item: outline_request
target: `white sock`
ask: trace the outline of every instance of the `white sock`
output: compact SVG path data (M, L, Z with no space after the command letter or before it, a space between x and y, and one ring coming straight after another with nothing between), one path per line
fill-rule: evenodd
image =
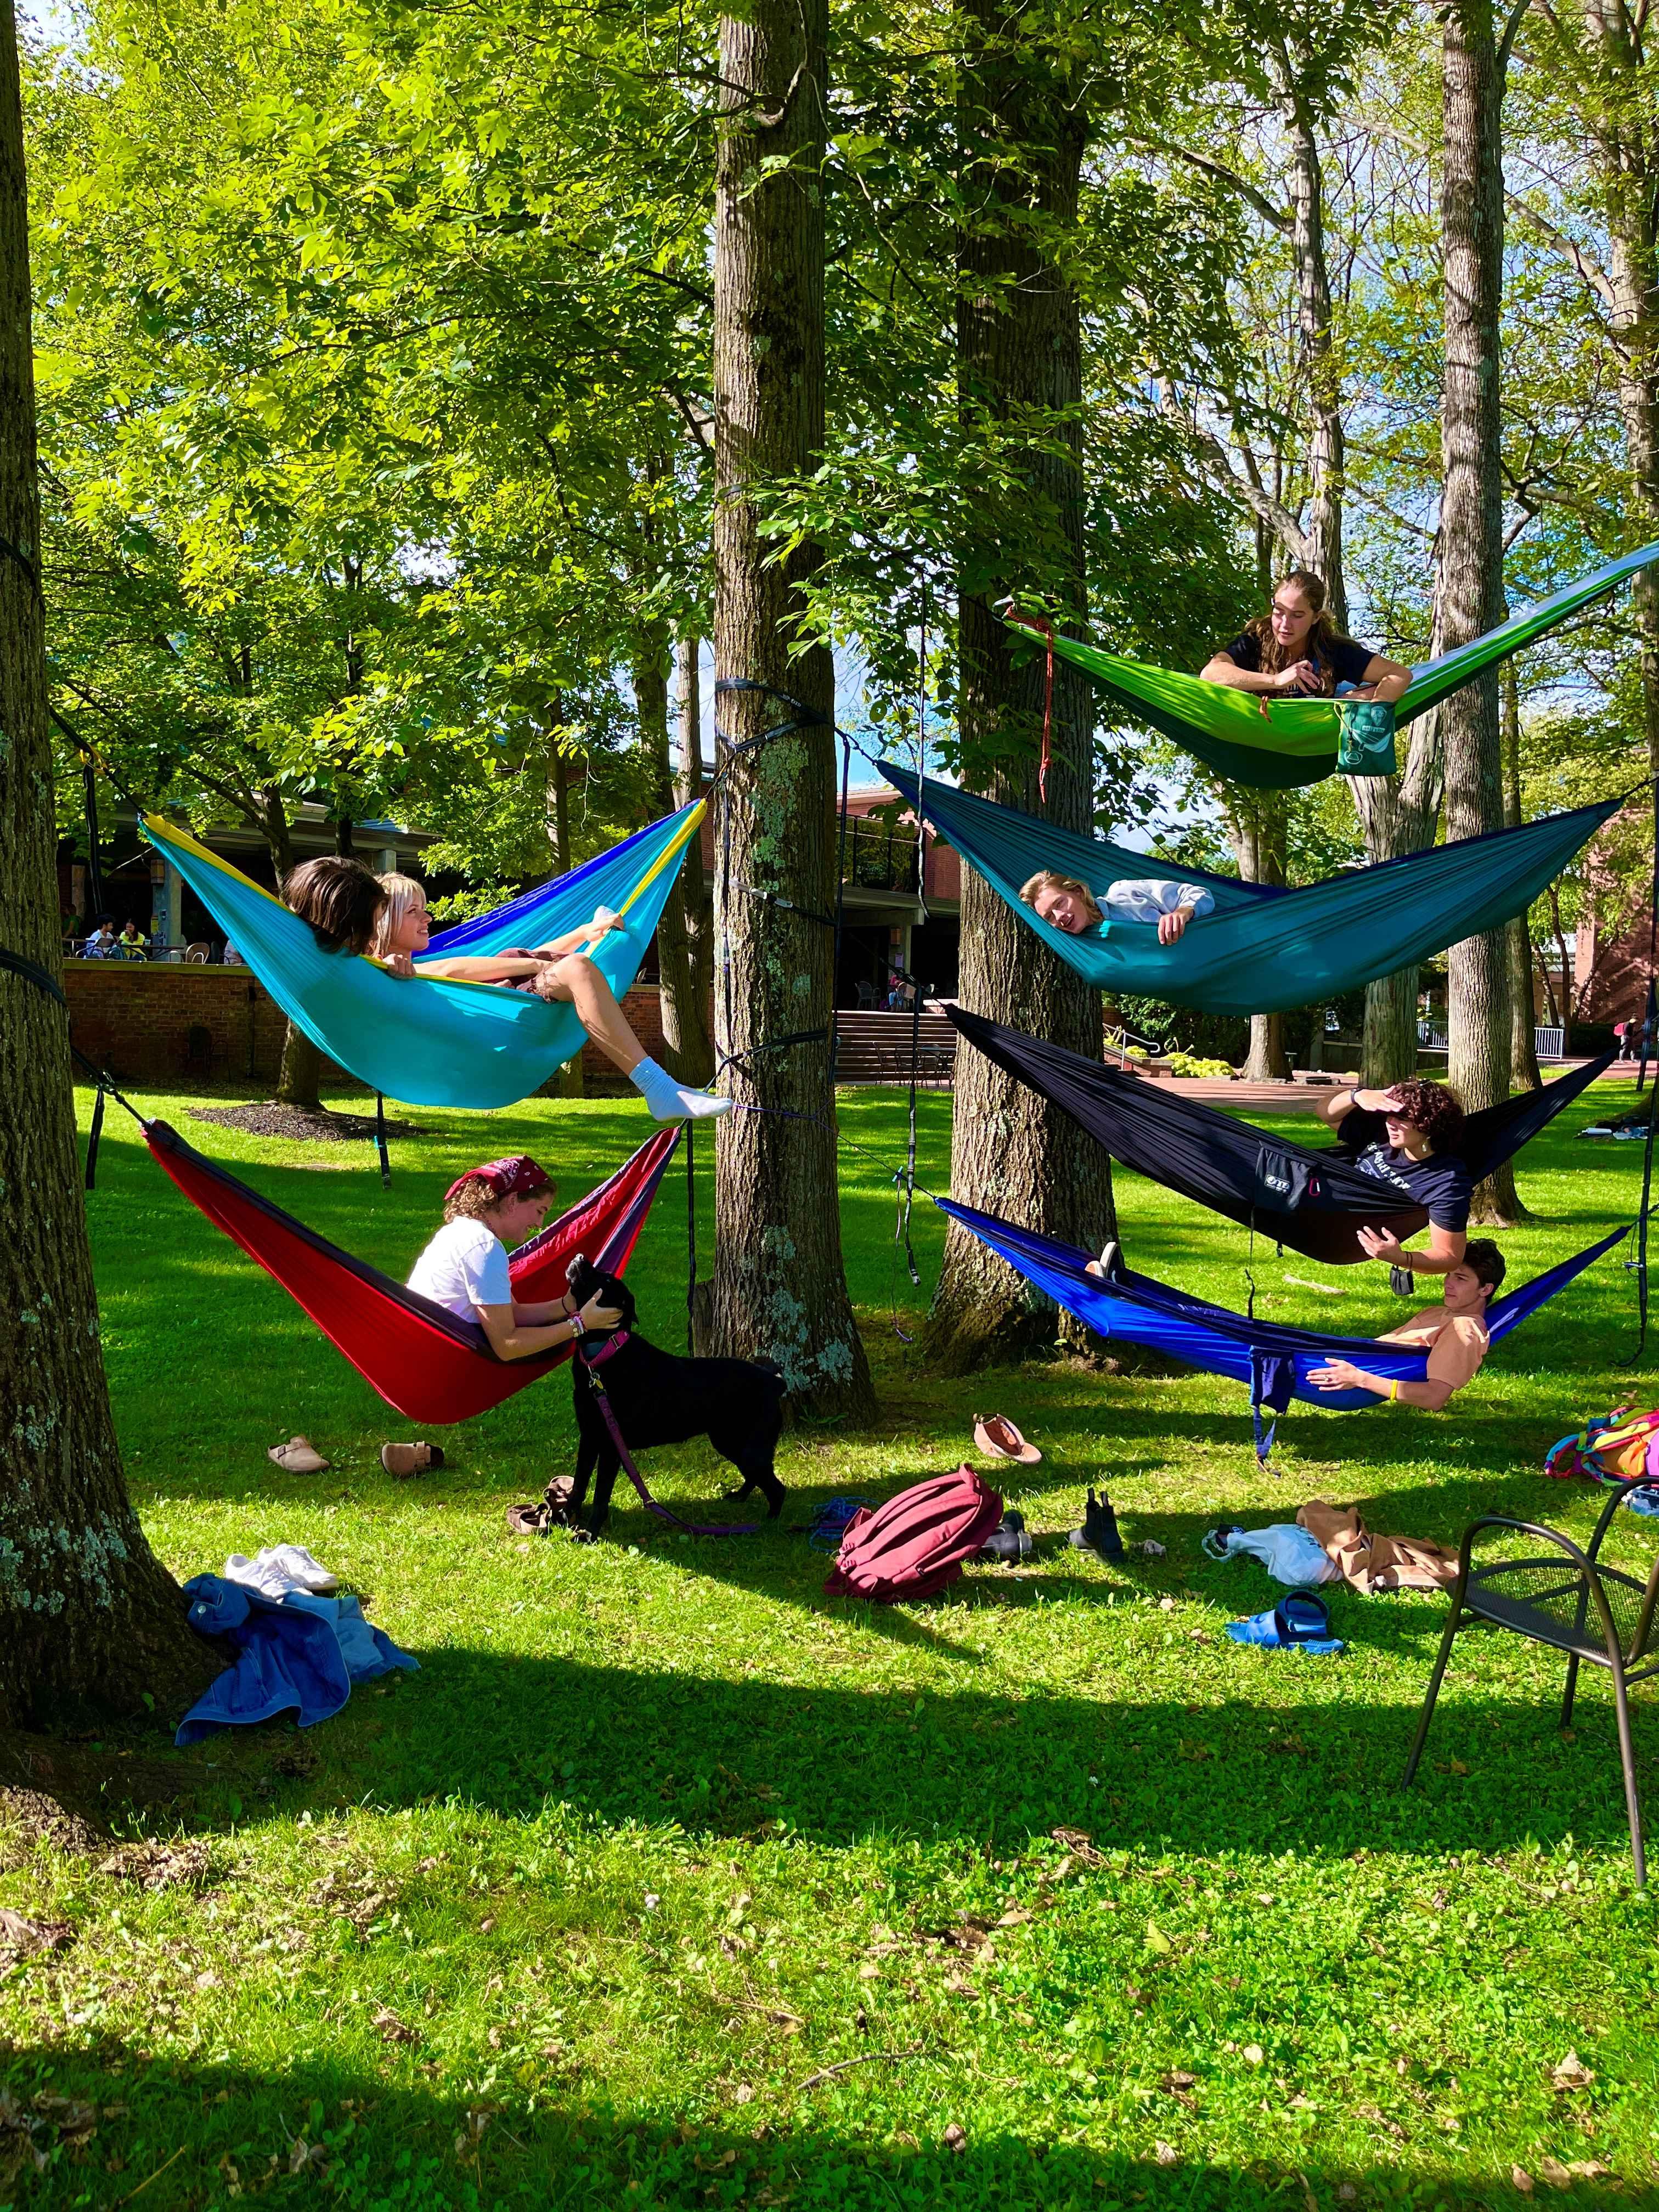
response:
M664 1068L647 1056L632 1072L630 1079L641 1094L653 1118L660 1121L714 1117L731 1111L732 1100L678 1085Z

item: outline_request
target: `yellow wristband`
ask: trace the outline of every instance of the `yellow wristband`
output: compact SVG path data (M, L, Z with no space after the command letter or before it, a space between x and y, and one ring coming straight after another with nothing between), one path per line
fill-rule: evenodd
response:
M1389 1395L1390 1401L1398 1400L1399 1382L1397 1378L1390 1381Z

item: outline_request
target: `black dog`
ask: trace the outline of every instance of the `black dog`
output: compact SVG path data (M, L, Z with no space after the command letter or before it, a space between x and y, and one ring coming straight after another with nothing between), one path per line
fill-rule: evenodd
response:
M726 1494L739 1498L757 1487L766 1498L769 1520L780 1515L786 1492L773 1470L786 1389L781 1371L770 1363L682 1358L666 1353L645 1340L635 1330L635 1301L625 1282L579 1256L571 1263L568 1280L580 1306L599 1292L604 1306L620 1310L621 1319L610 1336L589 1334L580 1340L573 1366L574 1406L580 1442L569 1510L579 1524L590 1480L594 1480L593 1501L585 1531L595 1534L604 1527L621 1462L594 1385L594 1368L629 1455L702 1435L743 1476L741 1487Z

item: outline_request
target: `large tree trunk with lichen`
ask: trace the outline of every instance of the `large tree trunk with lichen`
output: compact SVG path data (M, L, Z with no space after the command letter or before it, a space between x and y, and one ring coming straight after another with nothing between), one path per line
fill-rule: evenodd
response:
M701 896L701 852L694 884L684 866L665 903L657 932L664 1062L680 1083L705 1086L713 1076L713 1051L705 1006L696 972L687 902ZM640 631L634 657L634 684L643 746L653 769L655 811L665 816L678 805L670 742L669 677L672 647L667 623L653 622Z
M771 483L809 475L823 449L825 398L823 161L827 110L828 0L757 0L745 15L721 18L714 249L714 647L720 680L766 688L728 691L722 720L733 742L719 799L716 913L720 966L715 1013L737 1110L719 1123L715 1176L718 1263L708 1316L712 1350L777 1360L796 1409L818 1416L868 1417L875 1401L846 1285L840 1233L836 1140L828 1038L832 985L835 827L834 667L827 646L793 657L805 584L822 560L817 546L804 542L779 560L761 534L754 495ZM787 720L793 732L741 752L737 748Z
M958 236L957 355L962 404L969 420L1040 422L1024 461L1030 513L1019 519L1058 550L1046 582L1072 617L1084 616L1084 488L1076 410L1081 392L1080 313L1073 284L1042 253L1043 231L1075 224L1086 131L1079 87L1061 59L1008 52L1008 25L993 0L969 0L958 103L966 204L975 211ZM969 781L994 799L1075 830L1092 827L1094 703L1088 682L1062 661L1054 667L1051 766L1042 794L1036 750L1046 702L1044 659L1020 651L994 611L996 598L1038 573L1000 516L986 514L959 558L959 731ZM977 1053L958 1054L955 1082L951 1188L959 1200L1091 1249L1115 1230L1109 1160L1072 1121ZM959 996L965 1005L1097 1059L1103 1047L1099 994L1047 950L972 870L963 872ZM925 1336L928 1356L948 1373L1085 1340L1085 1333L961 1226L952 1224Z
M1503 275L1504 208L1501 142L1503 79L1490 0L1449 0L1443 10L1443 156L1442 231L1444 287L1444 376L1442 413L1443 476L1437 586L1442 649L1455 649L1498 625L1504 613L1499 334ZM1499 928L1454 945L1449 954L1449 1079L1469 1111L1492 1107L1509 1098L1511 1080L1510 952L1507 929ZM1504 822L1504 785L1498 675L1494 669L1458 690L1442 705L1447 835L1453 841L1498 830ZM1472 1219L1501 1224L1522 1217L1511 1168L1507 1163L1476 1189Z
M34 1727L74 1712L142 1712L146 1694L173 1710L204 1686L222 1662L186 1626L185 1597L151 1553L127 1496L108 1398L78 1168L65 1010L47 989L0 969L0 1185L7 1195L7 1231L0 1257L0 1727ZM0 30L0 539L11 552L0 564L0 943L57 981L60 969L42 605L34 566L40 547L25 173L15 19L9 9Z

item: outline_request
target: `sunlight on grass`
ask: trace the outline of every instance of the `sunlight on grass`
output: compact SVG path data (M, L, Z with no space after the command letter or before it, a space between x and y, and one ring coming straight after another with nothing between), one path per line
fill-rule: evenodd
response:
M557 1376L443 1437L447 1469L400 1486L380 1472L380 1442L412 1433L111 1122L89 1206L115 1407L134 1490L156 1548L181 1577L280 1540L308 1543L422 1664L320 1729L218 1739L185 1757L207 1784L208 1876L150 1893L20 1842L0 1901L75 1926L72 1949L0 1971L12 2093L96 2104L91 2137L42 2107L18 2203L218 2206L241 2193L362 2205L1220 2206L1520 2203L1513 2166L1594 2203L1654 2201L1654 1917L1632 1886L1608 1699L1589 1683L1569 1741L1556 1731L1559 1665L1530 1646L1471 1635L1457 1650L1419 1788L1397 1788L1444 1602L1334 1595L1340 1661L1237 1649L1221 1628L1274 1595L1255 1564L1209 1562L1198 1539L1215 1521L1288 1519L1308 1496L1361 1501L1377 1528L1449 1540L1489 1508L1587 1532L1600 1498L1538 1473L1556 1436L1650 1384L1620 1372L1635 1343L1632 1279L1613 1255L1504 1346L1449 1415L1291 1413L1273 1474L1256 1468L1244 1393L1212 1377L1110 1375L1071 1362L938 1384L903 1345L922 1312L892 1242L902 1096L844 1096L843 1213L849 1276L884 1402L873 1431L799 1430L784 1440L784 1521L752 1540L691 1542L645 1515L623 1487L604 1546L514 1540L502 1516L572 1461L569 1385ZM325 1161L189 1119L187 1098L139 1101L325 1234L401 1274L436 1220L445 1185L485 1152L532 1151L559 1175L565 1203L618 1164L647 1132L632 1104L538 1101L488 1120L421 1109L383 1192L368 1146ZM1009 1412L1046 1454L1003 1485L1038 1538L1024 1571L977 1570L933 1602L878 1611L830 1600L801 1528L830 1495L882 1496L970 1455L973 1413ZM1382 1269L1318 1270L1124 1174L1119 1201L1131 1263L1241 1309L1253 1273L1258 1311L1358 1335L1399 1318ZM1514 1283L1632 1214L1639 1148L1575 1143L1577 1109L1530 1149L1521 1181L1536 1221L1504 1237ZM650 1335L684 1344L684 1186L671 1174L630 1270ZM1128 1540L1167 1547L1109 1569L1065 1546L1090 1485L1109 1486ZM702 1445L650 1455L652 1485L678 1510L705 1513L726 1471ZM920 1176L948 1188L949 1098L921 1101ZM299 1430L333 1463L319 1478L280 1474L265 1449ZM944 1223L923 1199L914 1227L925 1282L936 1273ZM1654 1527L1625 1516L1614 1555L1644 1573ZM713 1251L712 1176L699 1172L704 1269ZM1637 1697L1638 1756L1651 1771L1652 1701Z

